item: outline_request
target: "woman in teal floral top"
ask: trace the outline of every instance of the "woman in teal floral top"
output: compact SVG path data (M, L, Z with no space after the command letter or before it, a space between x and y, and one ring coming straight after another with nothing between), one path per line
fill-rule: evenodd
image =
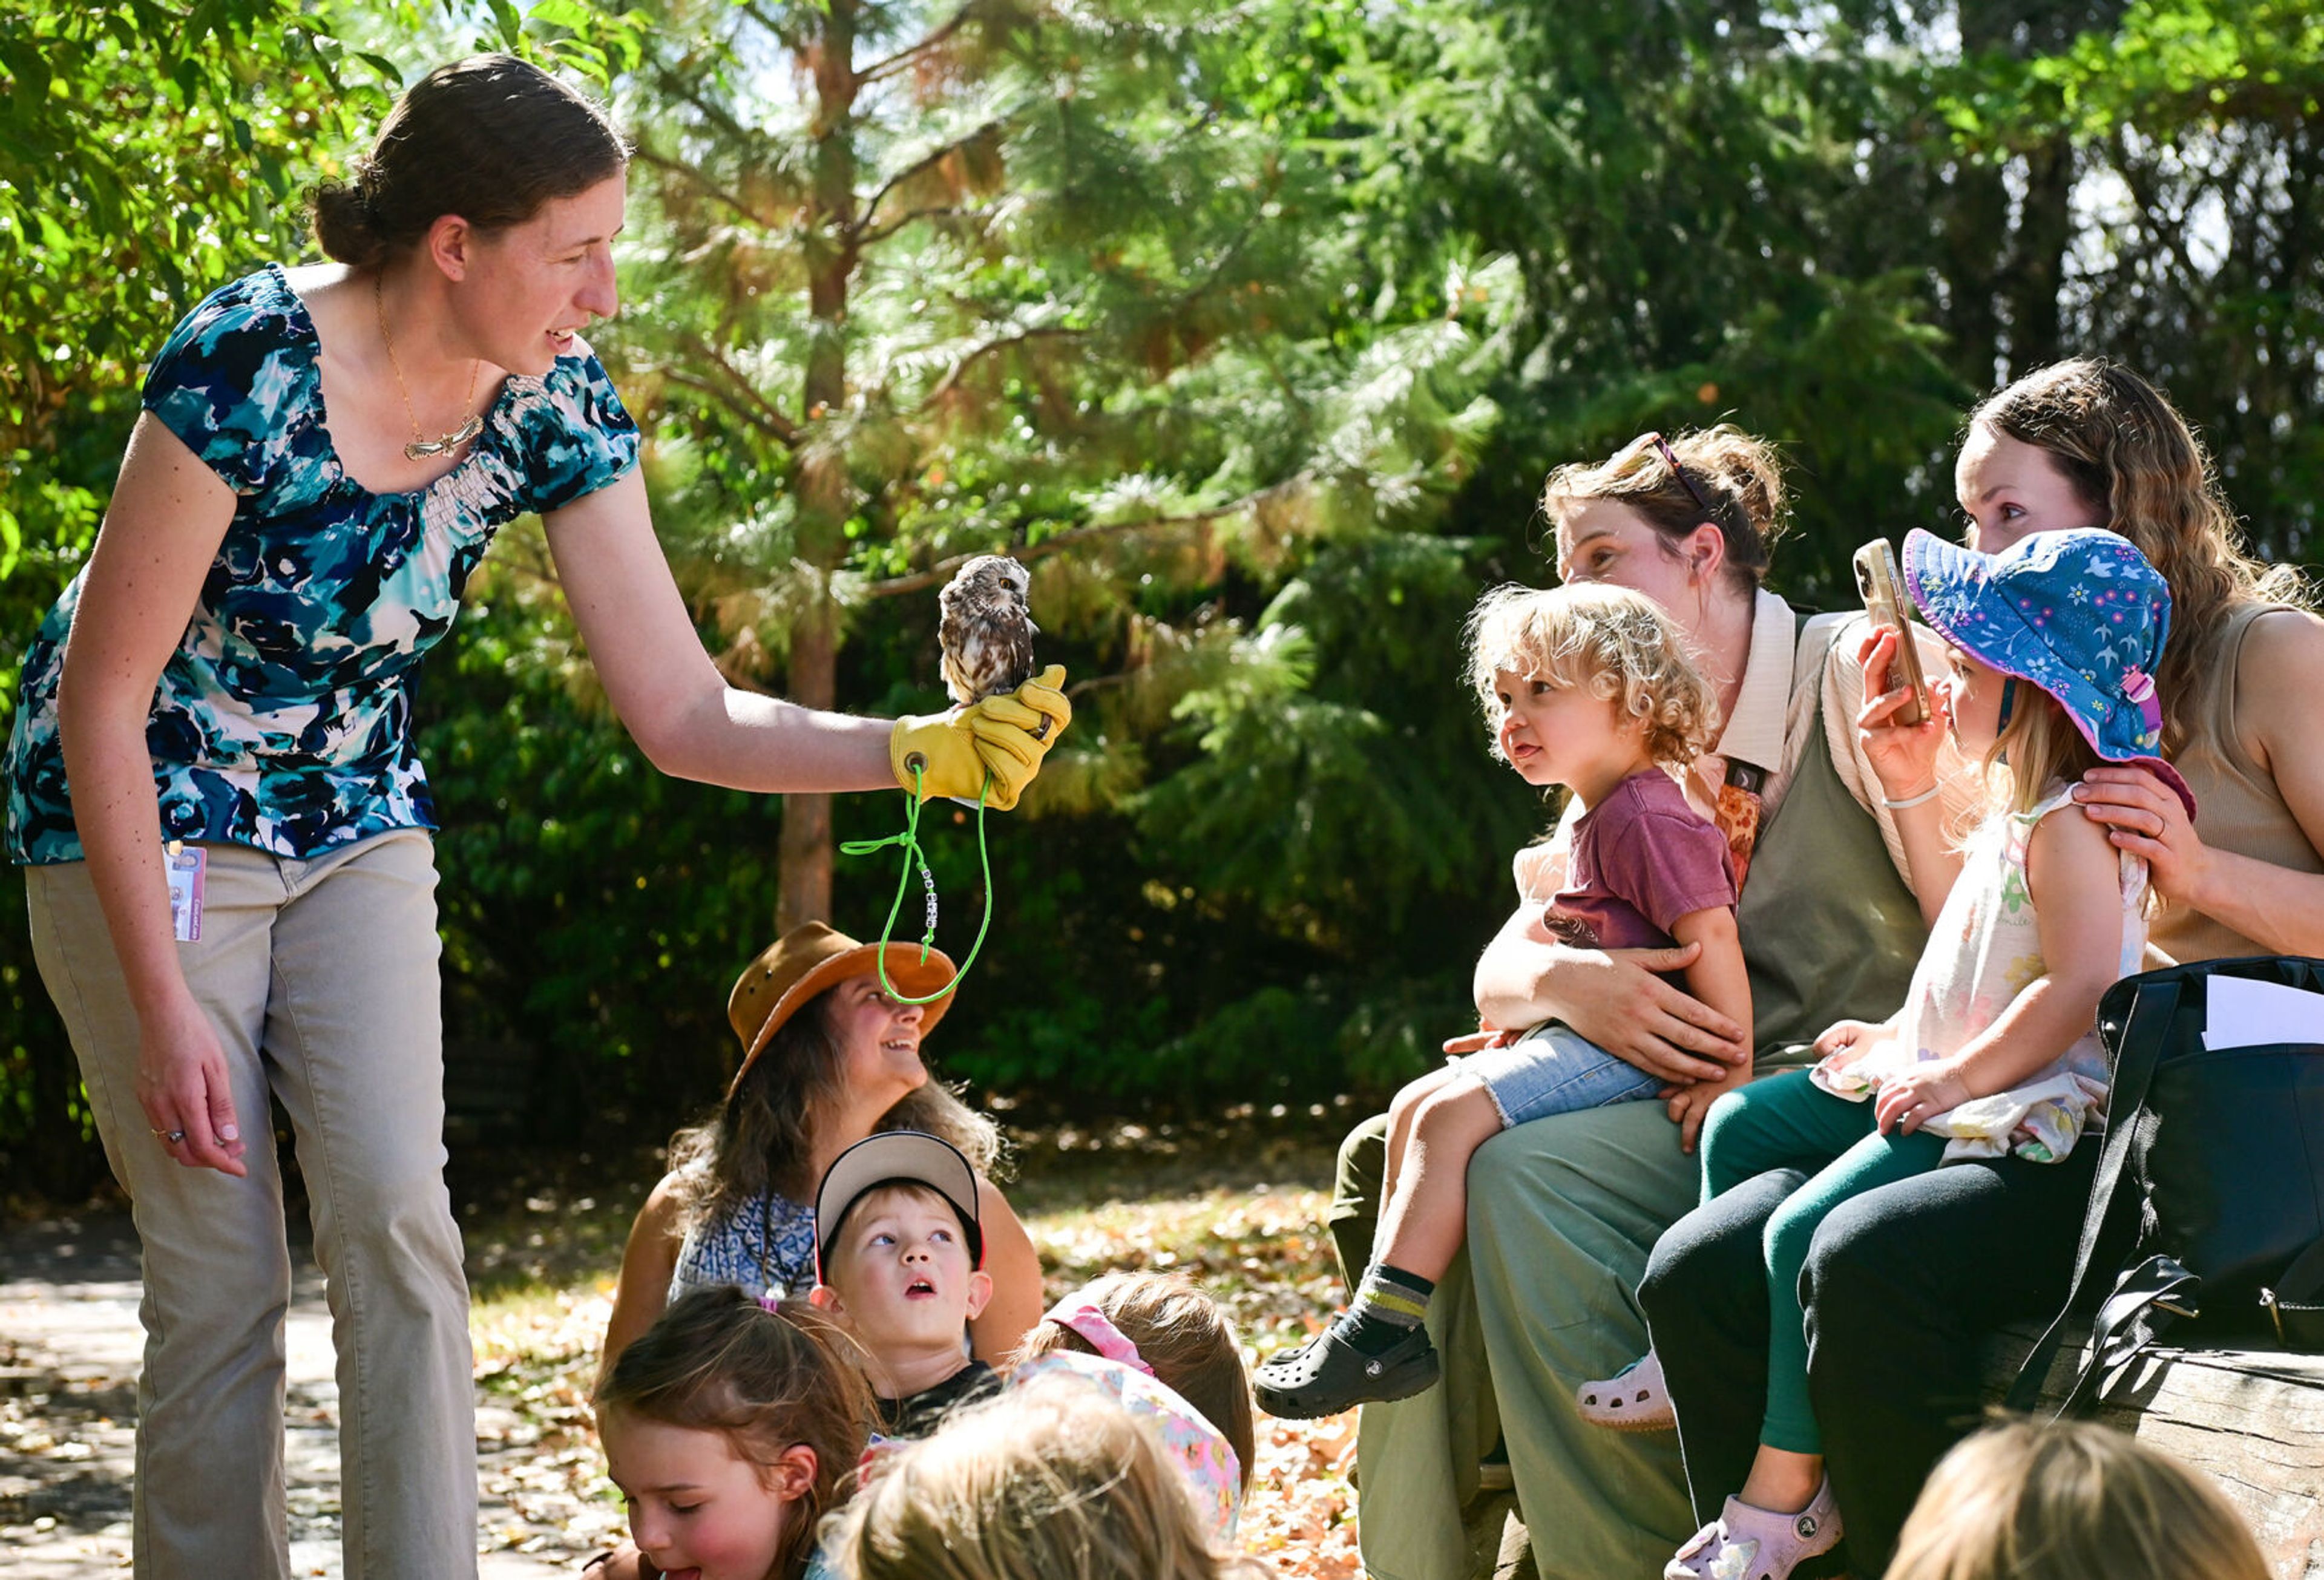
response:
M650 528L633 423L578 331L617 308L612 244L623 222L626 145L596 107L530 65L500 55L444 67L403 96L350 180L315 195L317 239L335 263L248 274L202 300L159 352L97 547L29 648L5 767L7 856L26 866L36 956L72 1035L111 1165L133 1197L146 1271L134 1541L140 1575L287 1576L282 1454L283 1318L290 1272L267 1116L270 1092L291 1117L338 1346L347 1575L472 1575L476 1482L461 1249L445 1190L431 793L411 743L410 676L455 619L463 586L501 525L540 512L575 620L613 705L651 761L669 774L768 793L890 786L908 754L927 764L926 792L1013 802L1068 715L1057 674L964 712L890 722L822 714L728 688L704 651Z

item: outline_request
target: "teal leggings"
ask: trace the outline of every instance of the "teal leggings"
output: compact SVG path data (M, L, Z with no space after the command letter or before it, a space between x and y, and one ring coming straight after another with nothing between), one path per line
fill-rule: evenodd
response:
M1818 1171L1778 1208L1766 1226L1763 1241L1771 1318L1768 1396L1760 1440L1766 1447L1803 1454L1821 1454L1822 1442L1808 1401L1806 1342L1799 1282L1812 1236L1827 1215L1844 1201L1876 1188L1932 1171L1939 1165L1947 1138L1924 1132L1878 1134L1871 1101L1856 1102L1832 1096L1813 1085L1806 1070L1792 1070L1753 1082L1718 1099L1706 1119L1701 1140L1705 1202L1743 1181L1775 1169L1812 1169Z

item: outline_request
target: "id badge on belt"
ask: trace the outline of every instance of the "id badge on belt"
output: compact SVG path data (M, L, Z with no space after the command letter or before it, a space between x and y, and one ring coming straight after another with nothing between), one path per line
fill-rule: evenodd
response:
M169 890L173 935L179 942L194 942L200 938L207 852L199 846L189 847L174 839L165 846L165 871Z

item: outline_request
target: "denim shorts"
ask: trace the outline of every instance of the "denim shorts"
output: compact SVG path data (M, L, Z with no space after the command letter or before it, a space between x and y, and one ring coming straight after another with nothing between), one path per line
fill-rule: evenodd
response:
M1527 1031L1516 1043L1465 1055L1458 1069L1486 1085L1506 1128L1543 1117L1655 1097L1665 1082L1600 1048L1559 1022L1546 1022Z

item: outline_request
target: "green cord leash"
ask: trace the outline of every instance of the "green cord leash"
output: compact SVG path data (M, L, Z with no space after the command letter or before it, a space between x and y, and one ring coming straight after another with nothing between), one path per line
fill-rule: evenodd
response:
M885 962L903 899L917 867L926 896L925 928L921 942L922 961L933 946L937 920L937 900L933 877L916 833L923 800L924 764L912 755L913 788L907 795L907 820L902 832L879 839L846 841L841 847L843 855L864 856L891 845L901 846L903 858L897 892L880 942L878 972L883 991L899 1004L927 1005L952 994L976 960L985 938L992 914L992 888L983 813L991 781L988 771L977 802L978 846L984 884L983 916L972 948L949 983L930 995L916 997L899 993L889 978Z

